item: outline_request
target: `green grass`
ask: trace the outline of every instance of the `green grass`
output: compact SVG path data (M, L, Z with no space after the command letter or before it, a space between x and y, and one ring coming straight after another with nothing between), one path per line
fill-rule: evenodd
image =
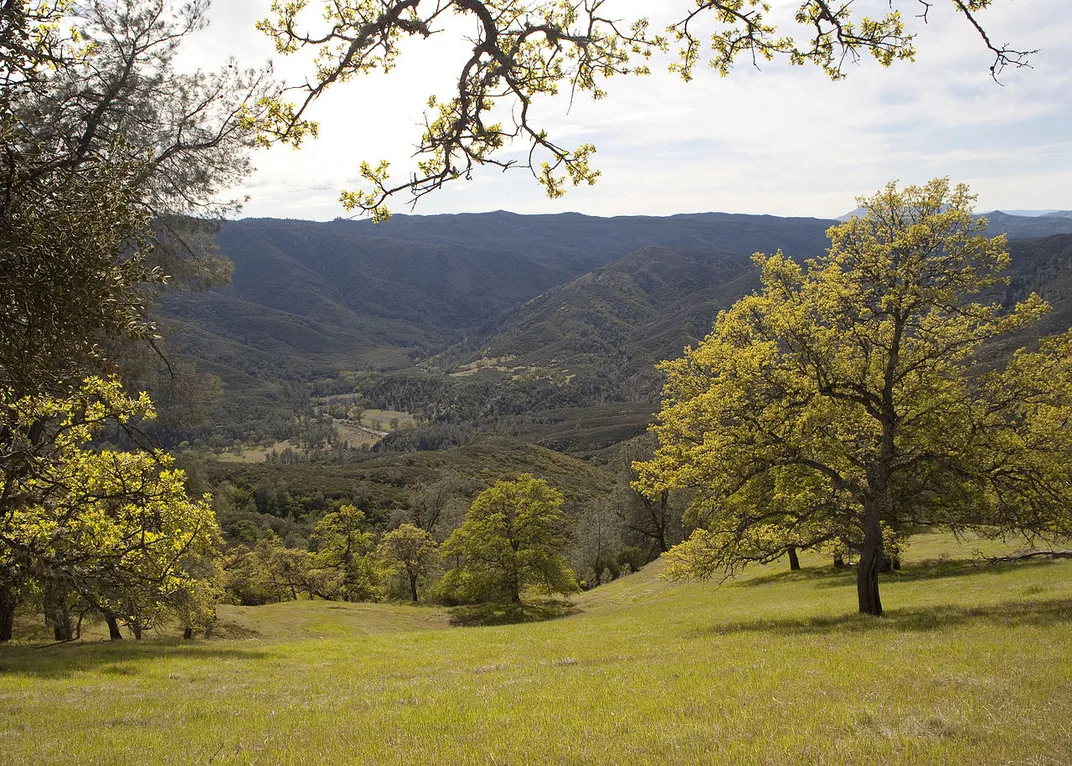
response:
M397 428L409 427L415 425L416 419L414 415L408 412L393 410L367 409L362 412L359 425L382 431L397 430L391 424L392 420L397 420Z
M226 451L215 453L214 458L222 462L251 463L262 463L266 461L267 456L274 451L278 454L289 448L298 449L288 440L279 441L268 447L260 446L247 446L234 451Z
M798 574L779 563L722 586L665 584L654 567L573 599L576 615L546 622L479 628L445 628L448 613L436 607L299 603L223 611L218 640L191 642L171 640L0 649L0 763L382 763L860 763L1072 763L1072 561L990 565L971 561L972 543L958 547L946 536L923 536L909 550L903 572L883 579L883 599L889 615L881 620L856 616L853 574L808 557Z

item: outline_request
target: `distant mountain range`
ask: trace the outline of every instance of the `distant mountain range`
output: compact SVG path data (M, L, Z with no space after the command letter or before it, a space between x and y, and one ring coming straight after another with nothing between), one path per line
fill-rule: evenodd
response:
M1037 220L1020 220L1024 219L1044 219L1053 218L1072 219L1072 211L1066 210L1010 210L1006 211L995 210L979 214L990 222L990 230L994 233L1006 233L1011 238L1030 238L1055 233L1064 233L1069 225L1065 222L1041 222ZM852 217L862 216L866 211L859 207L838 217L837 221L845 221Z
M382 225L344 220L325 223L253 218L224 224L216 239L222 251L236 266L229 286L198 293L169 293L162 313L176 322L170 336L188 353L237 381L242 375L302 377L333 369L399 369L470 335L544 293L647 246L659 246L740 254L779 248L797 256L820 252L830 221L716 214L651 217L597 218L571 214L538 217L495 212L487 215L397 216Z
M1009 215L1032 217L1046 216L1053 217L1072 217L1072 210L1007 210L1003 211L990 211L993 212L1002 212ZM990 213L986 213L983 215L990 215Z
M750 254L780 250L799 259L823 252L832 220L720 214L603 218L575 214L531 216L502 213L396 217L382 225L344 220L325 223L253 218L224 224L216 240L235 266L232 284L216 290L168 293L163 308L170 343L223 381L226 417L239 419L282 406L285 388L335 377L343 370L440 376L446 380L487 379L518 380L551 375L566 385L595 379L619 401L652 401L659 384L653 363L676 354L708 333L715 314L758 285ZM1048 326L1072 325L1072 218L1059 215L1029 217L991 213L991 231L1009 233L1015 274L1005 300L1036 288L1048 294L1057 308Z

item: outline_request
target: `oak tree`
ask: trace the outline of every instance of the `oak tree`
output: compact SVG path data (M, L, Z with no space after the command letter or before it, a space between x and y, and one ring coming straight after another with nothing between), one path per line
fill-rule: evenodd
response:
M973 217L970 191L940 178L920 187L888 187L861 202L866 214L831 228L828 254L801 264L780 255L755 255L764 287L720 314L709 337L681 358L661 364L668 378L655 432L660 444L652 460L639 464L637 487L652 497L681 488L693 492L685 521L698 531L668 554L670 575L706 577L781 556L790 548L853 540L859 547L857 574L859 611L881 615L878 578L884 555L883 537L918 522L1048 535L1072 531L1072 463L1067 432L1072 418L1068 353L1070 336L1045 342L1039 352L1020 352L1004 370L988 371L984 344L1028 326L1048 308L1036 294L1007 309L990 298L1009 264L1004 237L986 238L986 220Z
M418 600L418 586L433 574L440 562L439 547L434 538L429 532L412 524L405 523L383 535L378 551L381 565L385 573L389 576L395 575L405 578L411 599L415 604Z
M463 523L443 544L444 560L454 559L456 563L444 576L444 590L466 600L520 602L526 589L531 588L548 593L568 593L577 589L577 583L563 556L568 542L562 510L563 496L544 481L524 473L515 480L498 482L478 495L471 505Z
M72 638L68 606L78 603L131 626L137 636L166 613L179 616L190 626L211 620L216 574L213 562L219 533L208 499L188 498L183 471L175 469L173 457L161 451L128 452L94 448L89 444L108 422L128 423L154 414L147 397L128 398L117 381L89 378L71 397L12 396L9 389L0 388L0 409L15 427L9 431L0 451L0 535L0 640L10 640L10 620L19 590L43 591L45 610L59 641Z
M366 515L355 506L347 504L332 512L325 514L315 526L313 538L316 546L314 567L324 573L334 574L334 584L328 587L327 594L330 598L348 601L375 601L379 595L379 579L373 555L375 551L373 534L366 530Z

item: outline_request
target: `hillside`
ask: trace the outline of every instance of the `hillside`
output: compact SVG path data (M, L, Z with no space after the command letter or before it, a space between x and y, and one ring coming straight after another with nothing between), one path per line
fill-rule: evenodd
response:
M588 455L643 430L643 423L631 418L625 428L614 417L615 406L654 402L661 381L653 365L704 336L717 312L756 287L756 275L748 260L752 252L782 250L797 258L821 253L831 221L720 214L595 219L578 215L534 216L494 213L440 216L398 216L383 225L342 220L325 223L263 219L225 223L217 237L221 250L236 263L231 285L203 292L176 292L165 295L163 328L172 346L221 381L223 394L214 412L212 428L175 437L226 445L245 439L271 443L285 438L296 413L310 414L310 385L323 394L365 392L369 406L412 412L428 420L470 424L479 430L504 427L504 418L512 419L511 432ZM1005 301L1036 288L1056 303L1046 328L1068 326L1068 235L1056 234L1033 243L1012 241L1014 278ZM523 414L588 407L589 433L601 430L605 436L578 440L530 426ZM1019 236L1072 230L1072 219L1056 216L1029 218L993 213L991 229ZM414 444L459 443L428 434L410 439ZM608 408L603 423L592 423L593 408Z
M407 355L441 346L550 289L646 246L719 247L738 254L781 246L792 252L809 253L822 246L828 221L714 214L650 217L594 218L574 214L535 216L493 213L420 217L397 216L382 225L344 220L325 223L256 219L225 223L216 237L222 252L236 264L231 285L207 292L172 294L164 313L190 326L189 335L206 334L247 347L253 356L263 352L299 360L361 366L404 367Z
M291 506L285 509L260 509L284 517L294 517L323 510L331 501L358 502L378 522L383 522L392 510L407 508L413 493L438 481L451 480L458 485L467 505L474 495L499 479L512 479L525 472L538 474L565 495L571 510L608 494L614 487L615 477L607 469L559 452L524 441L501 436L483 439L479 443L443 450L385 454L364 460L337 464L270 464L262 463L242 464L207 461L193 469L213 487L226 480L255 492L259 486L270 492L286 492Z
M477 369L485 375L497 370L508 377L513 370L556 371L564 375L597 376L617 381L627 398L653 401L661 379L653 365L660 360L673 357L705 336L718 312L759 287L757 271L748 259L709 250L690 252L671 248L645 248L543 295L507 316L499 330L482 341L477 349L459 344L430 362L444 364L454 360L453 371ZM1058 234L1046 238L1009 241L1012 269L1009 286L1000 291L1000 300L1010 305L1037 290L1054 308L1042 323L1014 339L1017 347L1040 335L1056 333L1072 327L1072 234Z
M447 629L452 614L440 608L300 601L263 607L222 607L219 637L182 643L168 636L136 642L0 646L0 696L9 715L0 715L0 761L7 763L399 763L446 764L507 763L802 763L817 764L932 763L1068 763L1072 749L1064 723L1072 717L1072 667L1066 647L1072 642L1072 562L992 566L973 563L971 549L983 543L930 535L915 538L902 571L883 578L889 614L880 620L851 613L856 591L852 574L804 557L804 571L789 573L781 561L720 587L668 584L651 567L575 598L572 617L534 624Z
M598 375L617 381L626 396L633 399L649 399L658 389L658 374L654 369L655 362L675 355L707 334L717 313L758 286L757 275L748 257L713 250L689 251L673 248L643 248L608 266L589 273L535 299L503 320L501 329L480 342L480 347L459 361L472 368L489 359L510 359L509 366L582 377ZM431 363L457 358L463 349L456 346Z

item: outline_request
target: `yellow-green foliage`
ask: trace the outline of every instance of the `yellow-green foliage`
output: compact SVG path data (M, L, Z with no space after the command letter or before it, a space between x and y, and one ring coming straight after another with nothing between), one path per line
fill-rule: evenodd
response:
M670 574L703 577L781 555L789 546L848 545L862 551L861 576L870 576L875 598L860 609L881 614L874 574L882 549L884 523L897 532L919 520L959 527L981 524L1036 533L1069 532L1072 466L1067 430L1072 417L1072 375L1066 355L1072 335L1046 342L1037 354L1020 353L1007 370L981 379L972 371L984 342L1016 331L1038 319L1048 308L1035 294L1008 311L980 296L1003 282L1009 261L1004 237L986 238L986 220L972 218L973 194L940 178L922 186L899 189L893 184L861 202L867 213L830 229L831 247L825 256L799 264L781 255L756 255L764 288L720 314L709 337L682 357L662 364L668 378L656 431L660 445L653 459L639 465L637 488L652 496L668 490L692 490L686 521L699 530L671 556Z
M453 565L442 580L444 592L462 600L474 601L503 600L518 602L526 589L531 588L547 593L570 593L578 588L563 555L567 543L562 512L563 495L544 481L523 473L516 481L499 481L474 499L463 523L445 542L442 550L445 562Z
M89 606L112 613L142 628L151 625L165 608L175 612L190 626L210 621L216 594L214 557L219 534L208 496L195 501L186 495L184 471L173 468L173 457L161 451L126 452L86 446L108 421L122 424L154 417L151 403L144 393L137 398L126 397L118 381L89 378L71 397L29 396L12 400L0 389L0 406L7 422L10 452L0 473L0 585L18 588L46 582L78 594Z
M370 213L377 222L390 217L384 201L397 191L410 194L412 202L456 179L470 179L478 165L528 169L550 198L562 196L567 185L594 184L601 173L590 164L595 145L562 146L536 123L534 104L563 90L604 98L606 80L615 75L650 75L653 54L670 54L669 69L689 82L706 53L708 65L725 77L742 58L751 63L779 58L794 65L813 64L834 80L844 76L846 64L869 54L882 66L915 57L915 35L906 25L901 6L918 18L915 1L891 0L887 12L876 17L864 16L851 2L835 6L821 0L800 0L790 4L795 12L776 21L768 16L772 4L763 0L724 0L720 2L682 2L671 13L678 19L661 34L651 30L648 18L621 19L603 10L601 2L583 4L561 0L468 0L385 2L378 0L334 0L322 2L273 0L270 17L257 24L284 56L309 48L315 55L315 69L301 105L270 98L257 121L264 142L279 140L296 145L316 128L305 119L306 108L332 85L376 72L392 71L408 38L424 38L456 28L445 20L460 16L476 37L466 42L472 54L459 60L456 90L443 99L434 95L427 99L415 167L393 181L388 162L360 162L359 173L367 188L340 194L345 207ZM995 55L994 74L1007 65L1026 66L1027 52L989 46ZM984 30L976 15L992 2L952 2L978 31ZM520 160L506 154L514 140L526 144L528 155Z
M433 573L440 563L439 547L434 538L429 532L409 523L405 523L383 535L378 551L381 566L386 576L403 578L406 582L412 602L418 601L418 585L424 582Z

